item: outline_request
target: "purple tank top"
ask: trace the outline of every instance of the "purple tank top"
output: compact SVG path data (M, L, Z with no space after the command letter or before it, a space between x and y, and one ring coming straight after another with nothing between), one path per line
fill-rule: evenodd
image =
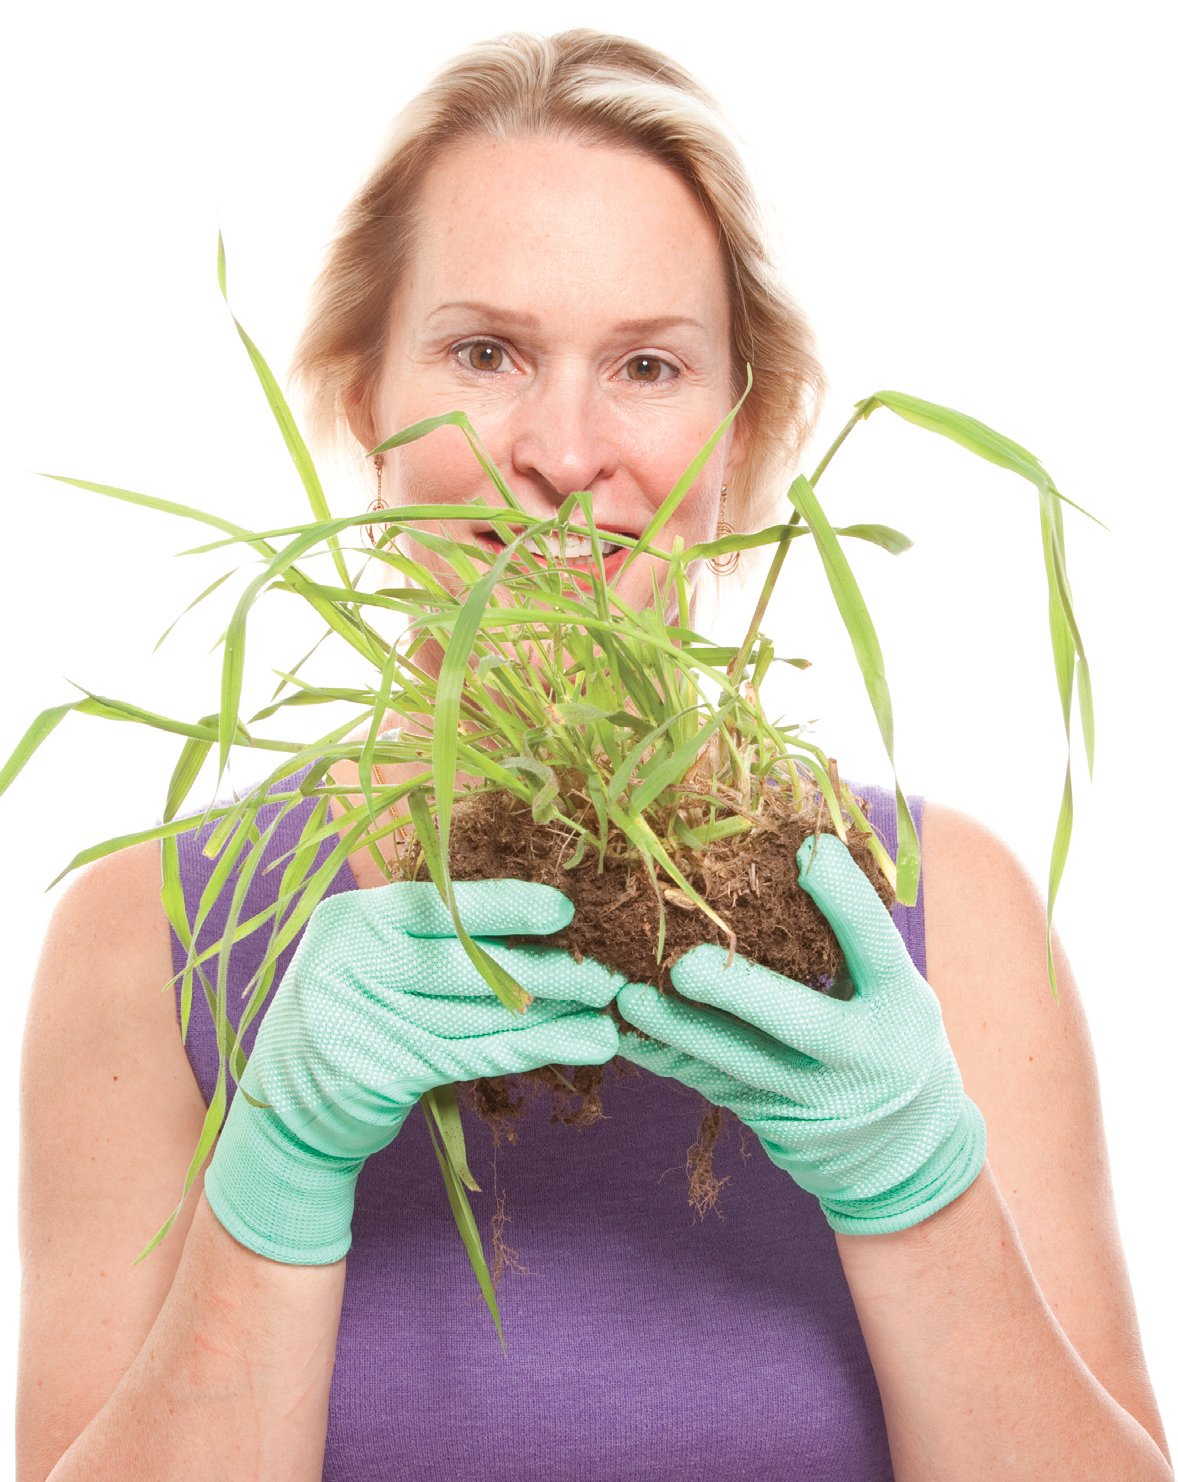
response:
M549 1122L550 1096L543 1089L498 1155L498 1183L510 1222L504 1237L527 1271L505 1270L497 1295L507 1343L506 1359L455 1226L421 1108L415 1108L394 1143L366 1162L359 1181L331 1397L323 1477L330 1482L450 1482L462 1476L493 1482L591 1478L596 1482L743 1481L880 1482L893 1477L878 1390L830 1228L815 1201L770 1161L750 1134L743 1159L739 1124L730 1117L713 1154L714 1173L725 1182L718 1206L700 1221L688 1205L686 1160L705 1104L694 1090L644 1071L632 1079L607 1073L603 1091L607 1119L583 1130ZM485 1192L469 1197L489 1257L494 1203L491 1129L469 1113L464 1119L471 1170ZM216 862L200 852L212 826L179 837L180 873L190 922ZM207 1103L218 1061L209 1014L199 1001L193 1007L186 1052ZM266 929L236 943L229 980L230 1015L264 954ZM852 783L895 858L895 801L889 789ZM925 971L923 891L914 907L895 906L892 916L918 969ZM282 869L265 871L254 873L240 921L276 899ZM311 799L284 818L266 849L275 859L293 846L314 803ZM224 930L235 870L201 932L198 947L212 945ZM359 888L346 861L327 893ZM257 828L263 833L282 805L261 808ZM185 952L173 932L174 970L184 967ZM919 833L924 799L908 798ZM335 838L322 843L314 869L327 860ZM299 772L275 790L293 791L306 773ZM277 984L297 943L278 964Z

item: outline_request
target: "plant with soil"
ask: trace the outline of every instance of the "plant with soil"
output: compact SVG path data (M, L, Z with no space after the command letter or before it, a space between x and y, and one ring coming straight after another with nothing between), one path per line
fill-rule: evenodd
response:
M72 710L183 736L159 827L108 840L79 853L53 883L82 864L150 838L162 843L164 908L189 957L181 978L181 1030L186 1036L196 982L216 1025L220 1073L180 1203L209 1155L225 1115L229 1079L244 1071L243 1031L266 1007L278 962L348 857L364 844L388 880L429 876L447 903L466 952L510 1011L525 1013L531 996L465 932L452 888L456 880L514 876L556 885L576 904L571 926L545 941L671 993L670 964L696 943L715 942L827 994L853 993L834 934L796 878L795 853L805 834L831 830L842 839L886 903L915 903L920 856L914 824L897 778L898 851L894 863L831 756L762 708L761 685L778 657L759 626L794 541L813 539L859 664L894 776L892 709L879 642L841 541L868 540L898 555L911 542L883 524L833 528L813 490L850 430L882 407L1028 479L1038 492L1054 665L1069 753L1050 866L1046 952L1052 989L1051 918L1072 830L1070 727L1075 682L1090 775L1094 730L1090 683L1065 565L1061 494L1028 451L965 415L895 391L863 399L813 474L792 480L788 522L667 551L656 541L740 409L738 401L638 537L610 533L610 570L589 493L573 493L549 519L526 515L461 410L414 425L371 450L384 455L445 425L459 426L488 478L486 503L410 506L333 518L306 445L262 355L235 321L301 477L313 521L258 533L204 511L78 478L62 482L213 526L225 537L195 550L248 547L264 567L242 590L224 631L220 706L193 723L82 690L85 698L43 711L0 771L2 794L51 730ZM422 1104L457 1226L502 1340L493 1280L465 1191L479 1189L467 1165L460 1101L515 1141L515 1121L541 1085L554 1092L554 1119L585 1127L601 1116L602 1066L548 1067L524 1075L438 1088ZM242 720L247 620L255 601L271 591L307 601L327 627L309 653L282 668L270 702ZM690 571L696 562L766 545L773 555L743 642L718 646L692 629ZM214 746L219 787L233 746L280 754L277 767L242 799L183 819L178 815ZM317 801L286 864L274 907L242 921L245 893L279 821L312 796ZM312 741L256 735L255 728L286 709L336 701L358 707L366 738L348 741L358 716ZM218 860L194 921L186 919L175 839L214 820L206 854ZM373 667L370 685L344 688L300 679L300 671L333 633ZM269 941L236 1029L226 1015L230 946L261 929ZM717 1196L709 1158L725 1113L707 1104L690 1158L689 1200L703 1213ZM363 591L347 567L341 537L378 523L384 530L365 558L412 582ZM650 606L633 609L615 591L619 575L642 553L654 558ZM238 868L224 936L198 955L192 945L233 868ZM348 790L321 780L338 760L356 763L365 802L334 818L328 803ZM441 556L454 577L445 582L401 553L394 540L402 531ZM472 545L421 528L454 519L495 534ZM376 843L409 829L412 837L390 868ZM386 727L388 714L426 719L426 735ZM404 621L401 637L391 643L372 623L389 613ZM444 654L437 676L416 660L428 641ZM408 764L410 780L389 786L380 768ZM309 574L311 557L329 560L335 577ZM496 1280L502 1264L501 1209L495 1225ZM335 846L318 871L311 868L324 839ZM263 835L257 811L281 804ZM228 572L189 604L193 608L225 582ZM139 1258L165 1236L180 1205ZM297 789L281 784L308 767Z

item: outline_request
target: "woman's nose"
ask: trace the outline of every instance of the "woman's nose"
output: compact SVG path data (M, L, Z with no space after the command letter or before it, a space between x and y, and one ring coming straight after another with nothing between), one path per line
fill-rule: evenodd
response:
M543 483L548 491L562 498L575 491L588 490L615 471L618 463L618 446L612 410L592 377L570 368L539 379L515 405L511 439L512 464L516 473Z

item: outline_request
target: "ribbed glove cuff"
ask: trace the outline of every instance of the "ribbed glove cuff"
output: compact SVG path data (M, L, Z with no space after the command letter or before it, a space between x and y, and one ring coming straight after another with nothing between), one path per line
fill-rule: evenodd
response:
M272 1111L255 1107L239 1092L232 1103L205 1179L205 1194L217 1219L239 1243L270 1259L288 1264L307 1265L331 1264L343 1258L350 1248L355 1186L364 1160L335 1158L317 1151L295 1137Z
M918 1171L893 1188L865 1200L820 1204L829 1224L836 1232L846 1234L882 1234L907 1229L923 1221L953 1201L973 1183L984 1165L986 1154L986 1131L982 1112L964 1095L961 1116L953 1133Z

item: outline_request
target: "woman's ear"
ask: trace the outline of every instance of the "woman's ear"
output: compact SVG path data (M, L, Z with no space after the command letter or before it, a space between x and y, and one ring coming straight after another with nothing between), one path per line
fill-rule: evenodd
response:
M725 461L725 476L730 479L740 470L748 453L750 441L749 424L743 418L743 409L735 417L728 434L728 443Z
M371 416L368 394L355 389L347 395L345 402L347 420L353 435L361 445L365 456L376 445L377 437Z

